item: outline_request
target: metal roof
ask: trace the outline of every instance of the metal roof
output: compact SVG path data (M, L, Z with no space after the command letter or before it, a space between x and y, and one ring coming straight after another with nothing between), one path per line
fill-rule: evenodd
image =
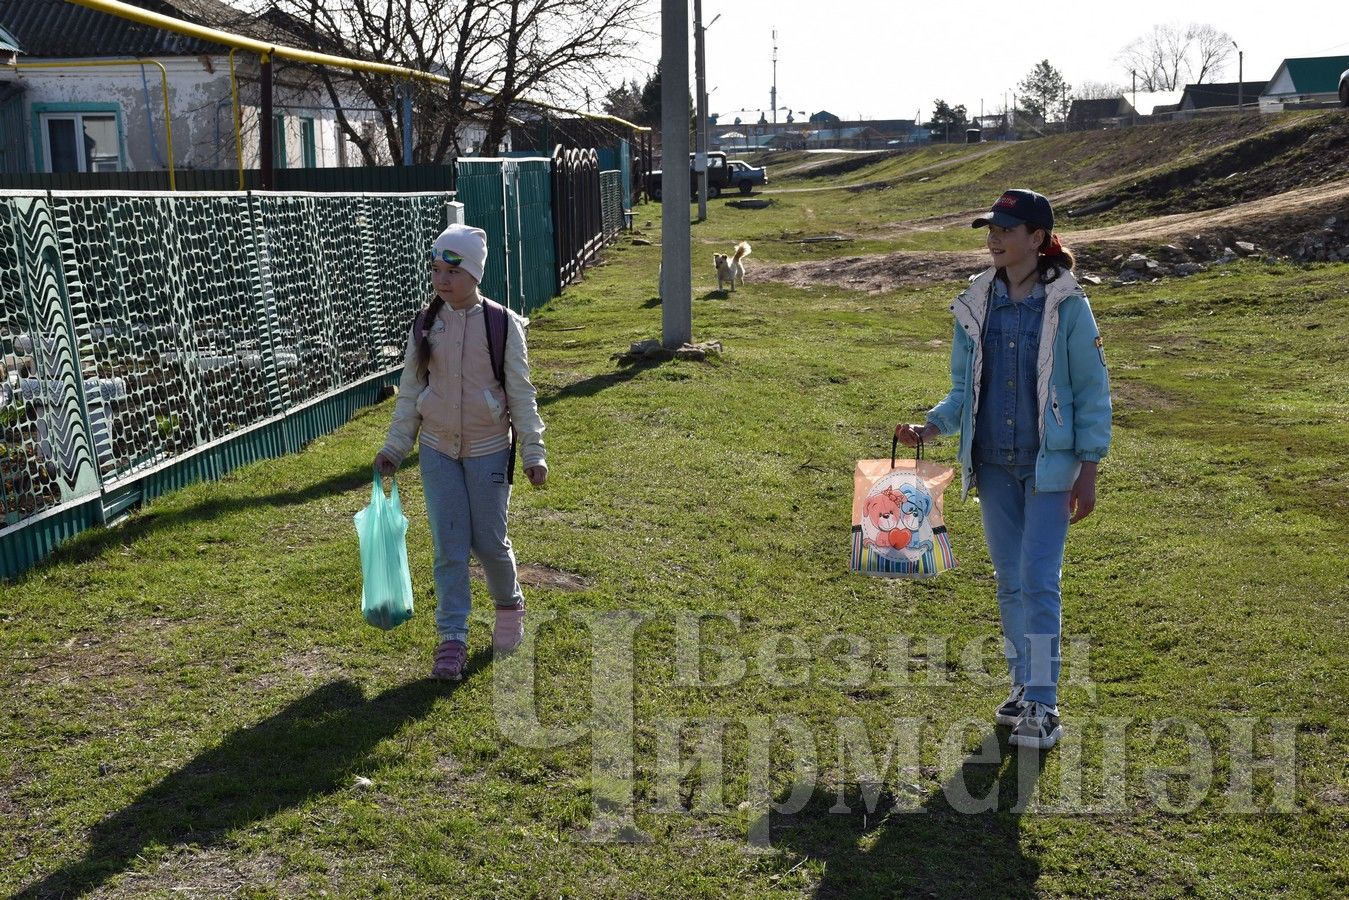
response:
M26 56L38 58L92 58L134 56L178 56L224 53L221 45L157 29L61 0L0 0L0 28L12 35L22 47ZM252 17L217 0L134 0L133 6L213 27L228 24L237 30Z
M1349 56L1333 56L1327 57L1285 59L1283 63L1286 67L1297 92L1302 94L1321 93L1335 93L1338 89L1340 75L1349 68Z
M22 52L22 49L15 38L11 35L2 27L0 27L0 52L9 53L15 53Z

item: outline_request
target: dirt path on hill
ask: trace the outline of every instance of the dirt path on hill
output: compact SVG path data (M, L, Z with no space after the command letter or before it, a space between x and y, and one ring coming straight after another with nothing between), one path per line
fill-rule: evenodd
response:
M1099 272L1111 255L1136 250L1143 251L1169 241L1179 241L1198 235L1216 235L1225 240L1248 240L1267 248L1280 248L1321 224L1327 216L1349 217L1349 177L1319 185L1305 187L1215 210L1175 214L1097 228L1061 231L1065 245L1079 251L1086 268ZM780 282L798 286L817 286L823 283L866 292L888 291L904 285L964 278L988 264L983 251L898 251L889 253L807 261L789 264L752 266L751 279ZM953 215L879 226L874 234L888 236L898 233L937 230L969 222L984 210L977 209Z

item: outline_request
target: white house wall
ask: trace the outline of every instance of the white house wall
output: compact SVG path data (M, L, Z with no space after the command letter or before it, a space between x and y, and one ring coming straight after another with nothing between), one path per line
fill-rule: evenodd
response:
M34 104L115 104L119 110L122 159L126 169L136 171L167 169L161 72L157 66L132 64L123 66L20 69L4 79L24 84L24 123L32 132ZM169 102L172 117L175 167L182 169L230 169L236 165L231 89L227 57L160 58L167 71ZM289 166L301 166L301 118L315 119L316 166L362 165L359 154L342 147L334 110L323 105L326 95L278 81L274 88L274 114L284 117ZM257 166L256 76L240 67L240 86L246 166ZM369 117L373 114L352 111L351 118ZM24 62L64 62L28 58ZM32 148L33 134L26 134L27 146Z

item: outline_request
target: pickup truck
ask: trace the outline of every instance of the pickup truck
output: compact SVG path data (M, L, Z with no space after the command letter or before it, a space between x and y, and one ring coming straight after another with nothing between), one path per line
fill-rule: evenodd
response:
M711 151L707 154L708 198L718 198L724 190L729 190L732 186L726 155L723 151ZM662 170L658 169L648 173L646 181L646 192L653 200L660 201L662 190L661 184ZM695 163L695 154L690 153L690 184L692 197L696 199L698 192L697 174L693 171ZM742 193L749 193L746 189L742 188Z
M743 160L727 160L731 186L738 188L741 194L746 195L750 194L754 185L762 186L768 183L767 171L766 167L753 167Z

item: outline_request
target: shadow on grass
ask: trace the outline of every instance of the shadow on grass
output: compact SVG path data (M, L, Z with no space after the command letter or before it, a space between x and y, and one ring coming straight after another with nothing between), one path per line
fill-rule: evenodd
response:
M662 305L662 300L658 295L650 298L642 304L642 308L647 309L658 307Z
M85 856L22 890L16 898L72 897L92 892L133 864L148 848L172 848L186 843L207 848L224 840L230 833L312 799L350 786L374 746L427 714L436 700L452 688L443 682L425 679L396 687L368 700L358 686L347 680L333 681L300 698L261 722L235 731L141 794L131 804L93 826ZM484 666L486 654L475 654L469 672Z
M543 396L539 396L537 402L539 407L545 407L561 400L593 396L608 388L627 382L647 370L660 365L661 361L651 360L642 360L632 363L620 364L622 367L614 371L593 376L568 385L553 393Z
M177 528L195 522L208 520L242 509L254 509L261 506L283 507L303 504L370 485L373 471L370 466L360 466L313 483L300 490L243 497L216 497L188 507L177 509L160 509L153 506L140 510L126 520L112 527L86 531L58 547L42 565L85 562L98 557L110 550L130 546L150 533Z
M1044 755L1038 750L1008 746L1006 727L986 734L982 748L964 760L959 770L930 796L897 798L883 791L874 797L869 814L865 796L854 786L840 807L838 793L817 786L799 813L771 815L771 844L825 863L824 877L813 895L818 898L885 897L1034 897L1039 864L1023 853L1020 844L1020 817L1044 768ZM998 752L998 762L985 762Z

